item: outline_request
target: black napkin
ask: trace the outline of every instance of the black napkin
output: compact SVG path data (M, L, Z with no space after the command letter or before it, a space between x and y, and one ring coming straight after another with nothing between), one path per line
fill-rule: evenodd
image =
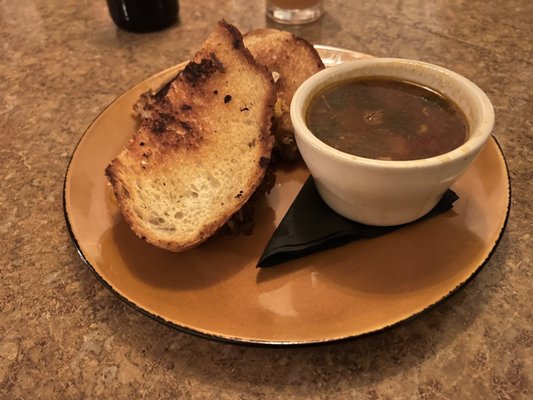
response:
M269 267L327 249L337 247L358 239L376 237L396 230L404 226L428 219L450 209L458 197L452 190L448 190L439 202L429 213L417 220L408 224L384 227L367 225L354 222L341 216L333 211L321 198L316 188L313 178L309 177L271 238L257 264L258 267Z

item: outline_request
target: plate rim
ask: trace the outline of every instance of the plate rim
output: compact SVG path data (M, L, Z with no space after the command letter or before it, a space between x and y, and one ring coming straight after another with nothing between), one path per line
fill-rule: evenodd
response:
M475 278L486 265L496 250L503 236L509 220L511 207L512 185L508 164L498 139L493 133L489 140L493 140L499 155L504 164L506 179L508 186L505 217L497 237L485 259L481 262L465 280L457 285L441 298L417 312L393 323L371 331L349 335L343 337L314 340L265 340L244 338L207 332L181 325L175 322L166 319L141 307L123 295L100 275L86 257L74 233L67 208L67 186L70 168L77 152L84 138L98 119L115 103L129 92L142 85L148 79L155 78L178 69L189 61L185 61L155 73L138 82L127 89L105 106L91 122L80 137L71 153L64 176L63 185L63 212L68 233L72 243L82 261L96 277L99 282L127 305L156 321L181 332L205 339L223 343L261 347L302 347L343 342L379 334L405 324L412 320L417 318L429 311L439 304L446 301ZM342 48L317 44L314 48L323 49L367 57L373 56Z

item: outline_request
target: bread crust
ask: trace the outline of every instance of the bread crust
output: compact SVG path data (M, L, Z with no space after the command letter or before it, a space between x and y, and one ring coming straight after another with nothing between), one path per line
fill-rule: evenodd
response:
M110 163L105 172L112 186L121 211L129 226L139 237L156 246L173 251L183 251L198 245L214 234L250 198L261 182L272 151L273 138L270 132L275 96L275 90L271 75L264 66L257 63L243 44L243 38L239 31L231 25L221 21L192 60L172 82L163 96L155 102L152 110L120 154Z

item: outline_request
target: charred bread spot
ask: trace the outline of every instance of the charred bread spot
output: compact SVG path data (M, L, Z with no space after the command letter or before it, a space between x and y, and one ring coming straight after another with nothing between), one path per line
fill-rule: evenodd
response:
M192 131L192 127L188 122L184 121L179 120L181 121L179 121L180 124L183 128L184 129L189 132Z
M241 113L242 112L245 111L249 111L249 108L247 107L242 107L244 108L240 108Z
M167 94L172 84L172 83L180 74L178 73L175 77L168 82L162 87L157 91L154 97L156 101L161 101Z
M145 143L141 141L139 144L141 147L145 145Z
M141 127L141 132L145 133L149 136L154 136L148 147L144 146L142 151L138 154L146 157L153 157L152 150L154 147L157 154L169 151L173 148L179 148L192 149L197 148L203 140L202 136L195 125L194 121L178 118L170 114L159 112L151 119L146 121Z
M214 90L213 93L215 95L219 94L218 93L218 90Z
M214 64L218 71L222 72L226 72L225 66L224 65L218 58L215 53L211 52L210 55L211 58Z
M228 94L228 96L227 94L224 98L224 102L225 104L231 101L232 100L232 96Z
M161 134L165 132L166 130L166 125L163 120L155 119L152 124L153 130L153 132L157 134Z
M182 104L180 108L185 111L193 109L192 108L192 106L187 104Z
M160 112L162 113L157 113L154 117L151 124L153 129L153 132L157 134L162 134L168 130L169 125L175 122L175 118L173 115L166 113Z
M202 59L198 65L198 63L190 62L185 68L182 73L183 79L189 83L193 88L199 81L203 81L216 72L225 72L224 67L217 58L216 62L212 59Z

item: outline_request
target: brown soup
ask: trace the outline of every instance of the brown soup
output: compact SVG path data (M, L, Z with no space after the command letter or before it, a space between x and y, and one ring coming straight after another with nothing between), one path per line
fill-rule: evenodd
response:
M454 103L432 90L412 83L384 78L366 78L345 81L326 88L311 101L306 117L308 127L318 139L341 151L362 157L385 160L411 160L427 158L446 153L460 146L466 141L468 133L466 118Z

